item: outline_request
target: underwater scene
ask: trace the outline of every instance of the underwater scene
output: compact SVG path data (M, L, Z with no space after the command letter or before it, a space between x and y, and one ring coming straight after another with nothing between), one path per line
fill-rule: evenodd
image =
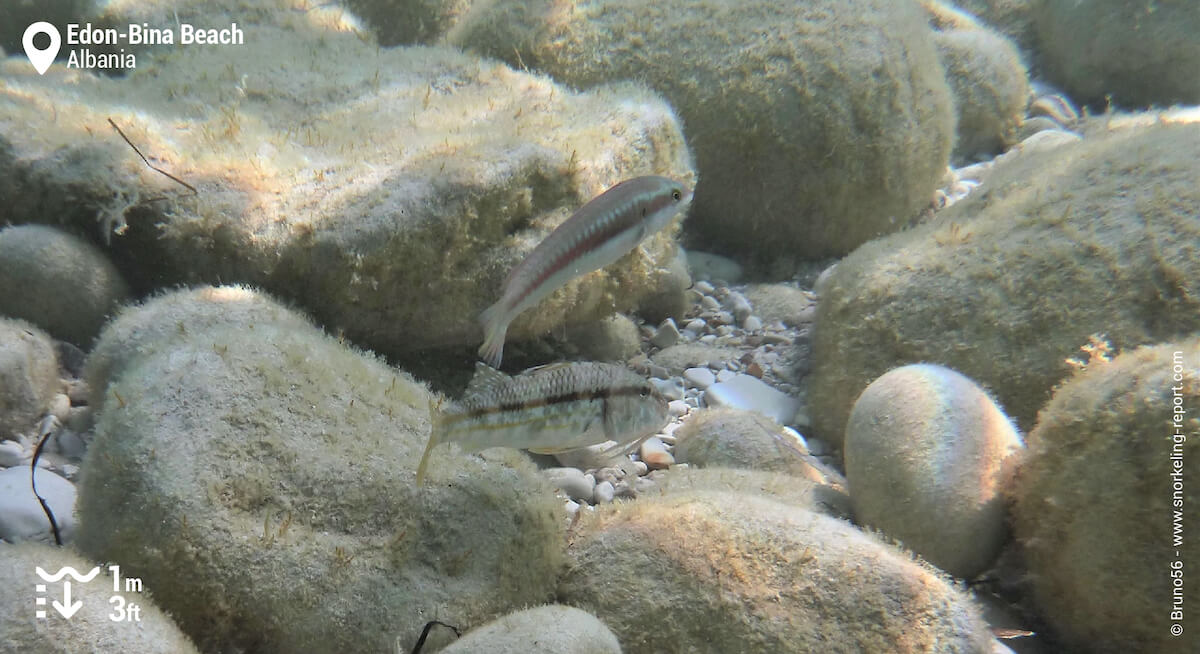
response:
M1017 654L1200 653L1200 1L1186 0L0 0L0 653Z

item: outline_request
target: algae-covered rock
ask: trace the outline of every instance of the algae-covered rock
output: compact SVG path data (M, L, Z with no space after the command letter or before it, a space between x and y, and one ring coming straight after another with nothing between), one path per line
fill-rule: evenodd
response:
M6 52L15 54L23 52L23 36L27 27L38 21L46 21L62 27L71 22L78 22L90 14L95 4L95 0L40 0L36 2L19 1L7 2L0 6L0 54Z
M1200 2L1157 2L1150 0L1044 0L1039 4L1036 20L1038 58L1042 74L1081 103L1103 105L1109 100L1119 106L1135 108L1200 103L1200 77L1195 73L1200 63Z
M955 100L957 135L954 152L957 159L974 159L981 155L995 155L1016 141L1016 135L1028 101L1029 89L1025 68L1016 49L1010 41L986 29L952 29L935 32L935 41Z
M6 651L46 654L74 654L84 652L136 652L148 654L197 654L196 647L157 605L151 592L113 591L113 580L107 565L87 560L71 549L32 544L0 545L0 640ZM36 573L39 568L53 576L68 566L91 581L82 582L68 573L59 582L49 582ZM112 620L113 616L132 616L127 607L131 604L137 604L137 620ZM53 602L59 602L67 612L78 602L78 606L68 619L54 608ZM65 585L71 582L71 602L66 604ZM123 613L115 613L117 604L110 600L120 597ZM45 598L45 604L36 604L38 597ZM38 586L46 586L44 594L37 591Z
M1067 362L1094 334L1105 334L1119 349L1161 341L1200 330L1200 223L1193 208L1200 205L1200 159L1200 125L1167 125L1103 133L1046 152L1026 154L995 168L981 187L921 227L869 243L840 262L824 285L813 340L813 369L808 400L816 436L839 445L853 400L869 382L895 366L920 362L939 363L962 373L989 389L1021 429L1028 430L1054 387L1074 370Z
M657 290L643 298L636 312L649 323L658 324L668 318L681 321L692 306L689 290L694 282L689 267L688 254L681 248L677 248L675 254L665 268L665 274L660 277Z
M1015 42L1026 56L1036 51L1035 15L1043 0L954 0L953 4L987 26L996 30ZM922 0L923 4L929 5L931 0Z
M556 0L478 2L448 35L448 42L546 72L564 83L583 88L614 80L639 78L667 97L678 110L693 140L700 177L688 226L701 236L705 246L757 256L807 256L842 255L870 238L899 229L929 203L948 159L955 126L949 91L927 27L915 3L880 0L776 2L769 0L670 1L612 0L579 3Z
M750 284L743 293L753 306L753 311L765 324L779 321L793 327L805 326L811 323L815 314L815 299L812 293L788 284Z
M576 347L583 358L598 361L624 361L640 352L640 334L637 326L627 315L615 314L602 320L577 326L568 331L567 338Z
M991 637L971 601L930 570L841 520L752 495L696 491L623 503L581 519L569 551L573 559L559 587L559 600L593 613L616 633L626 653L719 652L990 652Z
M238 47L173 47L147 57L121 79L54 67L42 77L8 61L0 64L9 93L0 96L0 200L14 221L64 223L106 235L136 288L174 284L247 282L306 308L325 326L377 351L397 354L437 345L476 345L482 338L477 315L496 300L508 271L578 207L625 178L658 173L694 186L695 176L677 116L659 96L631 82L576 93L548 79L444 47L380 49L348 32L256 25ZM510 342L633 308L657 289L674 252L677 220L621 262L575 280L517 319L509 329ZM197 189L195 194L148 167L106 122L110 117L155 164Z
M265 324L311 329L311 323L301 314L291 310L270 296L245 286L229 285L219 287L207 286L169 291L138 304L125 307L102 331L86 361L84 375L88 382L90 406L98 412L109 399L108 383L125 369L146 356L159 352L210 328L235 323L250 331Z
M20 225L0 229L0 314L26 319L58 338L82 347L90 345L109 314L128 297L128 287L112 263L93 245L55 228L39 225Z
M793 506L827 514L834 517L848 519L852 514L851 502L845 488L845 481L840 475L830 474L826 481L818 482L806 477L800 477L789 474L739 468L675 466L671 468L653 472L649 478L655 482L654 495L688 493L696 491L716 491L744 493L763 497Z
M955 577L970 579L990 567L1008 537L1003 492L1024 443L1002 410L973 381L941 365L909 365L888 372L870 384L856 400L846 428L844 451L846 474L857 522L878 529Z
M431 43L455 25L470 8L476 0L347 0L347 4L355 13L363 18L376 34L381 45Z
M20 320L0 319L0 440L6 439L18 432L26 432L32 429L48 407L59 386L57 354L52 340L37 327Z
M596 617L576 608L560 605L548 605L511 613L475 629L441 651L446 654L620 654L621 648L615 635Z
M735 409L718 408L693 412L674 434L677 440L674 456L677 462L700 466L714 466L784 472L820 483L830 483L831 472L796 441L784 433L779 424L757 412Z
M1188 536L1200 498L1193 483L1200 453L1200 338L1128 351L1109 362L1092 361L1084 371L1059 387L1028 438L1029 453L1013 484L1015 534L1024 545L1033 591L1042 615L1076 652L1192 652L1200 623L1194 608L1200 604L1200 589L1188 581L1189 562L1200 560L1200 540ZM1176 523L1182 526L1185 537L1177 539ZM1183 630L1179 637L1172 630L1176 624Z
M429 393L410 378L312 328L270 322L253 325L237 321L192 332L166 348L138 357L110 381L109 390L123 402L107 402L99 417L80 481L78 545L91 558L118 562L127 573L142 578L184 629L206 650L380 652L415 641L424 624L435 617L463 629L551 597L563 553L561 509L551 489L523 457L505 449L491 458L465 457L433 469L428 484L416 486L413 473L429 432Z

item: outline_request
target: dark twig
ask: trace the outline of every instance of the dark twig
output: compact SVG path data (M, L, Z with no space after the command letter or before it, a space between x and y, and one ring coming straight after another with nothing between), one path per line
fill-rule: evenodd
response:
M459 630L455 627L437 620L433 620L426 623L413 649L411 654L419 654L425 643L429 633L434 625L439 625L451 629L457 637L461 636Z
M56 545L61 547L63 544L59 528L52 510L47 502L38 492L36 486L36 478L37 464L45 444L53 430L47 429L43 434L34 452L31 462L31 488L35 496L39 502L50 523Z
M142 152L136 147L111 118L107 118L109 123L129 146L135 151L148 167L165 176L190 190L193 195L198 195L198 191L195 187L166 171L151 164Z

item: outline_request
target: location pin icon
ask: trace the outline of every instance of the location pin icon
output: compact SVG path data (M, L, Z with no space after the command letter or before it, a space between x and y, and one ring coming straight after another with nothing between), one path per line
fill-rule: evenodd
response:
M28 58L40 75L46 72L57 56L61 43L61 37L55 26L48 22L42 21L31 24L25 31L23 37L23 47ZM39 34L46 34L50 40L49 46L44 49L38 49L34 44L34 38Z

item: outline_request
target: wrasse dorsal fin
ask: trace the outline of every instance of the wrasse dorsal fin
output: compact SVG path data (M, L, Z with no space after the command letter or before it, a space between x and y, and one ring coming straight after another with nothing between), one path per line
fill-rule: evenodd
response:
M475 365L475 372L464 392L464 399L473 396L486 396L491 392L508 381L508 376L478 360Z
M520 376L530 375L536 373L546 373L558 369L570 368L578 365L571 362L554 362L556 363L545 364L527 369L517 375Z

